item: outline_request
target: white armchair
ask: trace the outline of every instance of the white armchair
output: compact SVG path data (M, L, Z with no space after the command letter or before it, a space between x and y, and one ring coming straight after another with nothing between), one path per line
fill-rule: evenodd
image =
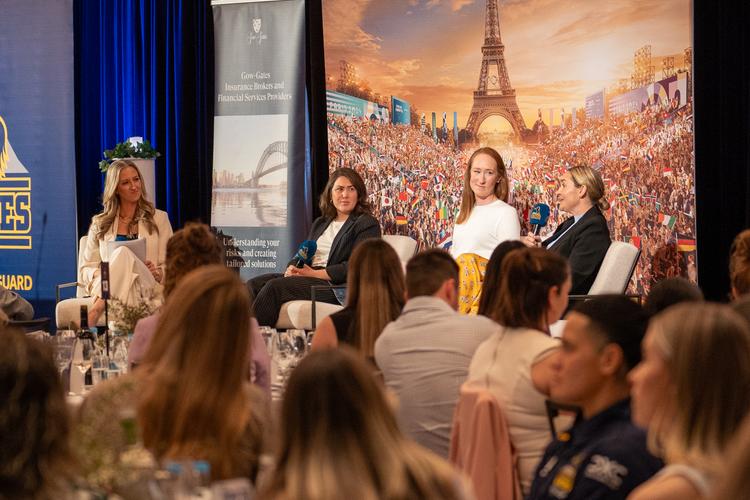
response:
M80 306L85 305L90 308L94 301L93 297L87 297L81 284L77 282L58 284L56 287L56 298L55 319L56 329L67 329L72 321L77 325L80 321ZM78 256L78 266L76 270L76 275L82 263L81 261L87 241L87 236L85 235L79 239ZM76 297L67 299L61 299L61 290L67 288L76 286ZM104 322L103 317L98 321L96 326L104 326Z

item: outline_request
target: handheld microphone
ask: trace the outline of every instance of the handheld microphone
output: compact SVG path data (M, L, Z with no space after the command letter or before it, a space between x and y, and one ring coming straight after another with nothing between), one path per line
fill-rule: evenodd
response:
M306 265L311 266L313 257L317 249L317 245L316 241L312 240L306 240L301 243L297 252L293 258L294 265L298 268L302 268Z
M109 263L105 261L100 262L101 284L101 298L104 300L108 300L110 297L109 267Z
M536 203L532 208L530 214L529 221L532 225L532 230L534 235L539 235L541 228L547 225L550 213L550 207L546 204L540 203Z

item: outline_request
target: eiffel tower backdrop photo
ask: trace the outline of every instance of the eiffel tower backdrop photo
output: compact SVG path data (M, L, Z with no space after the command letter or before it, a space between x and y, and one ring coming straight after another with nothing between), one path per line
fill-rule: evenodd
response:
M692 102L691 0L670 0L657 4L636 0L550 2L546 0L402 0L373 1L322 0L323 12L329 169L350 166L362 174L385 234L406 234L419 241L421 247L450 247L455 216L458 211L468 157L479 147L491 146L501 154L508 172L511 190L509 203L517 209L522 226L528 227L528 211L537 202L553 204L559 178L569 167L583 163L597 169L604 179L611 207L607 215L612 239L632 243L643 251L630 290L646 294L652 282L667 275L683 275L695 281L695 215ZM553 205L548 232L568 216Z

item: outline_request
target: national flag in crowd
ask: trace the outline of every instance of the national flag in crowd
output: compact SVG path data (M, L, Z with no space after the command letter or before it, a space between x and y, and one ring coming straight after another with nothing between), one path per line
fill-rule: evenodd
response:
M393 202L392 198L388 197L389 196L382 195L381 198L381 205L384 207L392 206Z
M427 180L423 180L420 182L420 186L423 190L427 190L429 186L429 181Z
M545 180L548 182L554 182L554 179L549 175L545 173L544 176L543 174Z
M410 196L414 196L415 192L411 185L407 185L406 187L406 191Z
M630 240L631 244L640 249L641 247L641 237L637 236L631 236Z
M411 203L411 207L413 211L414 210L418 204L419 204L421 200L420 199L415 197L412 201Z
M406 225L407 223L407 217L404 215L396 215L395 220L396 218L396 224L399 225Z
M433 189L434 189L435 192L438 193L442 192L442 184L436 184Z
M437 242L438 247L446 250L452 246L452 235L448 234L444 234Z
M685 235L680 235L677 241L677 245L678 251L685 252L690 252L696 250L696 242L695 238L692 238Z
M630 193L628 197L628 200L631 205L636 205L636 207L639 203L638 197L640 196L634 193Z
M671 176L673 172L672 168L666 166L663 168L662 175L665 176Z
M646 158L649 162L653 161L653 154L651 150L648 150L647 155L646 153Z
M442 174L439 174L439 173L435 175L434 182L437 184L441 184L444 182L445 178L446 177Z
M408 196L406 192L405 191L401 191L398 196L400 201L406 201L408 200Z
M662 211L661 210L661 203L657 201L655 203L655 210L658 212Z
M668 215L663 213L659 213L657 219L660 224L669 228L669 229L673 229L676 222L676 216L672 215Z

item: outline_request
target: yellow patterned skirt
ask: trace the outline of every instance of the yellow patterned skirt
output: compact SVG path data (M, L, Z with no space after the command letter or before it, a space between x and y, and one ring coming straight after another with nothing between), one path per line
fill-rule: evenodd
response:
M458 312L465 314L477 314L486 267L488 260L476 254L470 253L462 254L456 258L459 268Z

